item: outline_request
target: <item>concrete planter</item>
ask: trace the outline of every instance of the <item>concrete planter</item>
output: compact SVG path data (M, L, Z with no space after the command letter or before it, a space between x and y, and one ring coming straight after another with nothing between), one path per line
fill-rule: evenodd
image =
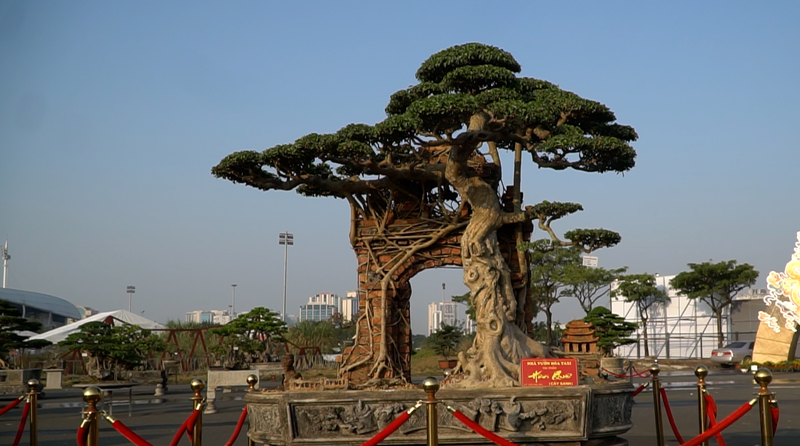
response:
M487 429L518 444L540 443L573 445L626 444L617 436L631 429L632 398L633 386L626 381L599 385L555 388L551 387L520 387L496 389L443 389L436 394L436 398L454 407ZM257 392L245 395L250 423L248 434L250 440L275 446L360 445L378 433L399 415L425 396L421 388L396 390L354 391ZM490 445L489 441L474 433L440 405L438 412L439 444ZM414 412L408 422L380 443L384 445L408 445L421 446L426 444L426 414L424 408Z

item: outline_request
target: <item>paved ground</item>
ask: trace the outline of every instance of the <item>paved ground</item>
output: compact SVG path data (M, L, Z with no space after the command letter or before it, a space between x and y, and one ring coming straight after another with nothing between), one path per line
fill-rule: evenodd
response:
M154 386L141 386L134 389L133 417L128 417L127 392L115 393L114 416L155 446L167 446L178 427L191 411L191 392L188 385L171 385L168 395L158 398L153 396ZM44 399L40 400L39 417L39 446L74 445L82 405L81 390L71 388L58 391L49 391ZM795 446L800 444L800 380L797 374L776 373L771 389L776 392L781 410L779 427L775 440L775 446ZM697 435L696 379L691 371L666 374L663 379L677 424L686 441ZM712 370L708 379L710 392L717 402L721 419L743 404L753 398L758 389L749 376L738 371ZM230 438L243 406L243 387L228 394L217 393L218 413L204 416L203 443L208 446L221 446ZM656 445L652 392L646 391L637 395L633 413L634 428L624 436L631 446ZM738 422L724 431L724 438L728 446L751 446L760 444L757 405ZM0 417L0 445L12 444L22 411L17 408ZM104 421L100 425L100 445L107 446L131 444ZM677 445L664 413L664 429L667 446ZM245 430L234 445L247 445ZM28 435L26 431L21 444L28 445ZM0 399L0 407L4 407L10 401ZM635 378L634 386L645 381ZM180 444L189 445L185 437Z

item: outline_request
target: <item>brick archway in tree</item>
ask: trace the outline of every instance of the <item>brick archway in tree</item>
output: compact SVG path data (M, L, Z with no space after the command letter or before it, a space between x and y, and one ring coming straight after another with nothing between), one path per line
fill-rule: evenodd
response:
M353 383L364 383L377 377L388 379L401 378L411 382L411 353L412 349L411 310L412 291L410 281L418 273L425 270L447 266L461 266L461 238L463 226L433 240L429 235L441 227L435 221L424 218L410 218L384 222L360 220L355 222L356 238L354 249L358 258L359 296L359 317L356 324L356 335L354 344L343 351L340 373ZM520 272L514 224L509 225L497 231L498 240L502 254L511 271L512 286L516 291L523 287L526 291L524 310L528 331L532 329L533 307L527 275ZM397 367L387 368L376 374L374 367L376 359L380 354L384 323L387 339L387 354ZM427 240L432 243L399 262L404 248ZM383 301L382 273L390 266L391 272ZM529 241L534 226L529 223L522 228L523 240ZM382 232L391 235L386 239L377 238L377 234Z

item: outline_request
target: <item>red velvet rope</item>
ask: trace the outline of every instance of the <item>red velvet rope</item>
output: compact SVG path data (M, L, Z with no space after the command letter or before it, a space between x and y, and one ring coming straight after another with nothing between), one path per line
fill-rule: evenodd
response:
M684 443L684 440L679 432L672 413L667 396L666 390L664 388L660 388L659 390L668 419L669 423L674 434L679 443Z
M194 423L194 421L198 415L199 411L195 409L189 417L182 424L174 436L169 446L175 446L179 443L182 436L184 432L187 432L187 426L192 419L192 426ZM190 443L192 441L191 436L189 436Z
M22 436L30 409L30 402L26 402L23 409L23 413L21 419L14 441L11 446L18 446Z
M770 407L770 409L772 417L772 422L773 436L774 436L777 430L778 423L779 417L779 408L776 403Z
M395 431L411 417L408 411L405 411L391 423L371 439L363 443L361 446L374 446L378 444Z
M712 428L717 424L716 417L716 410L714 411L707 411L707 415L709 419L709 427ZM722 436L721 433L715 436L717 442L719 446L726 446L726 445Z
M0 416L1 416L10 410L18 405L25 397L25 395L23 395L6 406L4 408L0 409Z
M640 385L632 394L632 397L634 397L643 391L647 386L647 384L642 384L644 385Z
M707 407L707 413L712 414L715 419L718 414L718 411L716 403L712 396L709 394L705 394L704 397Z
M77 432L77 445L80 446L86 446L89 429L85 427L83 426L84 425L80 426Z
M238 437L242 428L247 415L247 406L245 406L239 419L235 429L230 439L226 442L224 446L232 446Z
M716 435L739 419L751 409L752 409L753 402L746 402L735 411L713 427L688 442L681 445L682 446L696 446Z
M134 444L138 446L154 446L142 438L131 430L120 421L116 420L111 422L112 426L121 434Z
M462 413L448 406L448 409L452 411L455 417L464 424L475 432L496 444L502 446L519 446L514 443L501 437L494 433L484 428L472 420Z

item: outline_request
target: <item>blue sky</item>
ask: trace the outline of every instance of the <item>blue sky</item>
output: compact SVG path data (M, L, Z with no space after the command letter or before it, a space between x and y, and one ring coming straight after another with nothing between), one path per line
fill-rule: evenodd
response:
M290 192L265 193L213 178L209 169L234 150L259 150L312 133L333 132L351 122L376 123L392 93L415 83L414 72L430 54L453 45L476 41L504 48L520 62L525 76L546 79L580 95L609 105L621 123L634 126L639 133L637 167L625 175L541 171L528 164L523 180L526 203L553 200L581 202L587 210L556 225L560 233L576 227L604 227L622 233L620 246L597 252L602 267L628 266L632 272L671 274L686 270L686 263L735 259L753 264L762 274L782 269L790 257L800 223L796 127L800 119L800 4L788 1L757 4L742 2L498 2L247 2L0 2L0 240L10 240L9 287L51 294L102 310L127 308L126 285L136 285L133 309L162 322L194 309L227 308L236 282L237 311L259 306L281 309L284 255L277 234L288 229L297 240L289 252L288 313L295 313L308 296L322 292L342 294L356 286L355 259L347 241L348 207L342 200L304 198ZM466 292L458 270L426 271L413 280L412 329L424 333L426 303L441 299L441 283L447 283L447 295ZM564 322L579 315L574 304L558 306L555 318Z

